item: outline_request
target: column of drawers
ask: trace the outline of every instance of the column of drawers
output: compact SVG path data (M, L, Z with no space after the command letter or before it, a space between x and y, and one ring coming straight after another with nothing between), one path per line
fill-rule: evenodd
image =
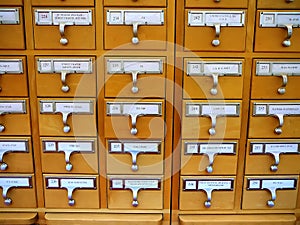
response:
M0 109L1 113L0 132L0 184L2 196L0 207L5 211L15 210L18 208L25 211L37 207L36 191L34 170L30 112L29 95L27 77L27 64L26 57L20 53L25 47L23 8L22 1L11 1L8 7L6 2L0 2L0 31L1 35L0 46L1 49L7 49L6 54L0 56ZM21 215L12 212L11 216L17 218L21 221L33 221L37 213L25 213ZM13 55L12 50L20 50ZM7 221L11 221L8 215Z

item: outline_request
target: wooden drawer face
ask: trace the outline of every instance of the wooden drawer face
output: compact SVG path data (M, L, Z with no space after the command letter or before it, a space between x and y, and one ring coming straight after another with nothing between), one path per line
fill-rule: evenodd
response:
M212 215L198 215L180 215L179 217L180 225L221 225L227 224L238 225L242 224L245 225L295 225L296 218L294 215L284 214L261 215L257 214L257 215L252 214L250 215Z
M284 100L286 101L272 101L251 101L250 107L250 111L249 134L248 132L249 138L295 138L299 137L300 129L300 101Z
M0 31L1 35L0 44L0 49L25 49L23 21L23 12L22 8L18 7L14 8L6 8L0 7L0 13L1 17L0 22Z
M115 57L107 57L105 61L106 68L105 73L105 97L150 97L163 98L165 95L165 80L168 66L165 63L165 58L157 57L122 57L123 58Z
M38 49L95 49L95 23L94 8L35 8L33 10L33 18L35 22L34 26L34 30L35 48ZM74 17L74 15L78 15L78 17Z
M164 7L168 4L166 4L166 0L154 0L150 1L146 0L104 0L104 6L157 6Z
M38 99L39 111L39 128L41 136L96 136L96 120L95 99L61 99Z
M297 201L298 183L298 176L267 176L254 177L245 177L244 184L243 198L242 209L264 209L266 210L271 209L295 209Z
M185 6L189 8L189 7L194 8L198 8L196 7L203 8L247 8L248 2L247 0L220 0L222 1L214 0L186 0L185 2Z
M233 99L242 98L243 80L244 74L243 70L244 64L244 60L218 59L187 58L185 60L185 71L183 83L184 85L184 98L218 98Z
M34 176L31 174L1 174L0 178L0 182L2 197L3 197L1 201L0 202L0 207L3 208L35 208L36 206L35 182Z
M104 49L113 49L117 48L126 49L136 49L161 50L166 49L167 33L167 10L164 8L149 8L145 9L137 8L124 9L114 8L104 8Z
M253 64L253 68L252 81L252 92L251 94L252 98L261 99L261 98L270 99L300 99L300 94L298 90L299 89L298 85L300 81L300 60L290 59L256 59Z
M300 1L298 0L281 0L277 1L267 0L258 0L257 3L257 8L260 9L299 9Z
M96 97L96 74L94 66L95 64L95 57L79 57L75 58L66 56L68 57L36 57L36 66L37 96L70 97Z
M99 208L99 193L98 176L70 175L44 175L44 188L45 208L67 208L71 209L80 208Z
M107 186L108 196L108 209L130 209L134 210L143 209L163 209L163 176L131 176L127 175L126 178L123 174L123 176L108 176Z
M90 173L90 174L98 172L98 156L97 140L92 138L52 138L49 137L45 138L41 138L41 148L42 168L43 172L48 173L60 173L63 171L66 173Z
M164 137L164 101L162 100L141 101L135 102L132 100L127 100L125 99L121 101L115 101L105 100L105 121L104 119L105 137L108 138L153 138L159 139Z
M217 209L220 210L233 209L234 205L234 197L235 177L191 177L181 176L180 193L180 210L213 210Z
M238 144L237 140L227 141L214 141L208 140L206 141L192 140L190 141L183 141L181 151L181 174L186 175L222 175L229 174L233 175L236 174L237 165L238 149Z
M226 101L228 100L222 102L218 101L198 101L183 101L182 126L182 137L185 139L214 139L221 138L230 139L239 138L240 136L241 112L240 113L241 105L241 101Z
M245 51L246 29L246 10L233 10L229 11L219 10L204 10L196 9L194 10L185 10L185 35L184 46L186 50L199 51ZM201 37L201 41L194 41L200 37Z
M83 0L85 1L79 0L32 0L32 5L35 6L59 6L63 7L68 6L94 6L94 0Z
M5 6L10 5L15 5L19 6L23 5L23 0L2 0L0 4L1 5Z
M246 160L246 166L245 173L248 174L299 174L300 170L299 166L300 162L300 139L252 139L248 140Z
M0 149L1 155L0 159L1 163L0 168L1 168L0 173L12 172L16 173L17 172L30 173L34 172L33 165L33 160L32 149L31 138L29 137L20 138L12 137L1 137L0 140Z
M144 141L142 140L138 141L130 140L117 140L111 139L106 142L108 151L107 156L107 173L110 174L163 174L164 154L164 142L157 140L148 140Z
M300 38L300 31L299 27L300 23L300 11L292 10L294 11L283 11L278 10L274 11L264 10L265 11L258 10L257 12L256 19L255 46L254 50L257 51L283 52L300 52L300 46L299 42ZM296 22L290 22L294 20Z
M17 57L5 56L6 57L1 56L0 59L0 77L1 81L0 88L1 86L0 96L24 96L24 97L28 95L27 80L27 74L26 59L25 57L15 56Z
M0 135L29 135L31 134L30 127L30 114L28 99L12 98L5 98L0 99L0 108L1 112L0 121Z

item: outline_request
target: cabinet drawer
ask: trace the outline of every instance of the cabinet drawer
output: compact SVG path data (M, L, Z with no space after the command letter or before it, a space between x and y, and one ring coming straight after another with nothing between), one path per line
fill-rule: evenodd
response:
M185 6L188 8L198 8L196 7L203 8L247 8L248 4L248 1L246 0L186 0L185 2Z
M32 0L32 5L35 6L59 6L63 7L68 6L94 6L94 0L59 0Z
M157 6L164 7L168 4L166 4L167 0L154 0L150 1L146 0L104 0L104 6L142 6L140 7L146 6L150 7L153 6Z

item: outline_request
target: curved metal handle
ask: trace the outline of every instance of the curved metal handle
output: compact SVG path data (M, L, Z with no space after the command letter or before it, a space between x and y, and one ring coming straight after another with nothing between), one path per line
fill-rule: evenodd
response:
M214 24L215 32L215 39L212 40L212 45L215 46L219 46L220 44L219 35L220 37L221 28L221 24Z
M4 200L4 204L7 205L11 205L12 203L12 199L8 197L7 196L8 192L11 187L2 187L2 196Z
M291 42L290 40L292 36L293 32L293 24L286 24L284 25L287 30L287 35L286 39L282 42L282 45L285 47L289 47L291 46Z
M208 131L211 136L212 134L212 136L216 134L216 130L215 129L217 121L217 116L213 115L209 115L209 116L211 119L211 123L212 123L211 127Z
M62 112L63 122L64 126L63 131L65 133L69 133L71 130L71 128L67 123L68 116L72 113L67 112L69 113Z
M273 172L276 172L278 170L278 166L280 162L280 153L271 153L274 158L275 161L274 164L270 166L270 170Z
M133 86L132 84L132 90L131 88L132 93L136 93L140 90L139 89L137 86L137 77L139 73L139 71L133 71L131 72L132 74L132 80L133 84L132 82Z
M138 44L139 42L138 34L138 30L139 22L134 22L132 23L133 29L133 33L132 44Z
M206 170L208 173L212 173L213 171L213 167L214 159L216 154L214 153L206 153L205 155L207 156L209 160L209 164L206 168Z
M65 28L66 24L64 23L60 23L59 26L60 36L61 34L60 44L65 45L69 42L68 41L66 37L65 36Z
M138 115L134 114L130 114L131 120L132 125L131 132L132 135L136 135L138 131L136 127L136 124Z
M206 208L210 208L211 207L212 193L213 190L211 189L206 189L205 192L207 196L207 199L204 203L204 204Z
M3 160L4 155L10 151L6 150L0 150L0 169L1 171L5 171L8 167L8 166Z
M0 125L0 133L4 131L5 130L5 126L1 124Z
M280 134L282 133L282 128L284 124L284 115L282 114L278 114L274 116L277 117L279 121L279 126L274 129L274 132L279 135Z
M71 171L73 167L72 163L70 162L70 158L73 152L73 151L66 150L64 151L65 157L66 167L65 167L67 171Z
M127 151L131 154L132 160L132 164L131 168L133 172L134 170L134 172L138 170L137 159L137 157L140 152L136 151Z
M281 87L277 90L279 94L283 94L281 95L285 94L286 90L286 88L288 81L288 76L283 74L279 76L283 77L282 78L282 82L283 82Z
M66 83L66 78L69 72L67 71L61 71L61 79L62 85L61 90L66 93L67 92L68 92L70 88L69 87Z
M213 74L209 75L213 78L213 86L210 91L210 92L212 95L216 95L218 93L217 88L218 84L218 80L219 74Z
M68 202L69 206L74 206L75 204L75 199L74 201L72 194L73 196L73 190L74 192L75 188L67 188L68 196Z
M140 189L141 188L130 188L131 192L132 190L133 198L132 205L133 207L137 207L139 203L138 202L138 193Z
M267 205L270 207L274 207L275 206L276 194L276 188L271 188L273 189L267 189L271 194L271 200L269 200L267 201Z

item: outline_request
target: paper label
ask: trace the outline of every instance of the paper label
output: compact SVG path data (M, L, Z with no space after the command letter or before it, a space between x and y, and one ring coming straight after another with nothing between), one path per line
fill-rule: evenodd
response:
M283 74L290 75L300 75L300 62L257 62L257 66L256 75L278 75L278 76Z
M202 74L202 65L201 63L193 62L189 61L191 62L187 62L187 74L190 75L195 75Z
M121 105L119 104L113 104L115 103L107 105L109 106L108 110L109 108L109 113L112 114L122 114L121 107Z
M9 60L4 60L0 59L0 73L9 73L7 74L14 73L23 73L23 69L22 60L15 59Z
M249 180L248 187L248 189L260 189L261 185L261 180Z
M186 144L186 153L189 154L197 154L198 152L198 144L193 144L190 143Z
M285 115L300 115L300 104L298 105L269 105L269 114L272 115L280 114Z
M26 101L21 101L23 102L0 102L0 112L11 113L26 113L25 102Z
M197 190L197 181L193 180L195 181L190 180L186 180L185 182L185 186L184 189L187 190Z
M259 104L254 104L255 110L254 109L254 114L259 115L266 115L267 113L267 107L268 109L267 105Z
M295 187L295 180L281 180L277 179L279 180L262 180L262 189L294 189Z
M159 152L159 148L158 150L159 144L157 143L147 143L137 142L135 143L124 143L124 151L126 152L130 151L147 152L151 153L151 152L155 153Z
M223 116L230 115L238 115L237 109L237 105L202 105L202 111L201 115L225 115Z
M188 23L193 25L202 24L204 23L203 18L204 20L204 16L203 13L201 13L191 12L190 14L189 12Z
M296 26L299 26L300 24L300 13L296 14L282 13L283 14L278 14L277 19L277 23L280 24L292 24Z
M111 184L113 189L123 189L124 188L123 184L123 180L119 180L115 179L111 181L113 182Z
M28 141L0 141L0 152L4 150L4 151L19 152L28 152Z
M125 20L125 24L133 24L134 22L138 22L141 24L149 24L160 25L164 23L164 12L160 10L156 11L126 11L124 12Z
M285 143L275 143L273 144L266 144L265 148L265 152L268 153L272 153L276 152L283 153L298 153L299 144Z
M149 59L145 60L127 60L117 59L115 60L108 60L107 63L108 72L111 73L131 73L134 71L136 71L140 73L153 73L158 74L162 73L162 60L158 60L152 59L154 60Z
M30 178L22 178L6 177L0 177L0 186L3 187L31 187L30 180Z
M234 152L234 144L214 144L210 143L212 144L200 144L200 153L203 154L208 153L212 153L227 154L233 154Z
M257 66L256 73L258 75L267 75L271 73L271 67L270 63L265 63L257 62Z
M44 151L57 151L56 144L56 142L54 141L43 141L44 145Z
M196 115L196 116L200 115L200 105L192 105L188 104L187 107L188 105L187 109L187 113L186 114L190 116L192 116Z
M231 13L232 14L226 13L206 13L205 22L208 23L221 23L219 24L226 23L242 23L242 15L239 13L240 14L234 13L235 14Z
M53 105L55 105L51 102L41 102L41 112L46 113L53 113L54 111L54 109Z
M56 111L58 112L73 113L91 113L91 106L90 102L69 102L71 103L65 102L57 102L55 103L56 107Z
M300 24L300 13L298 12L261 12L260 15L260 26L263 27L282 27L286 25L286 24L290 24L294 26L294 27L298 27Z
M93 152L93 146L92 142L58 142L58 150L61 151L71 151L88 152Z
M119 153L123 151L122 144L120 143L116 143L112 142L111 144L110 142L110 152L115 152Z
M19 22L19 9L0 9L0 24L19 24L20 20Z
M72 178L54 177L48 177L46 178L47 184L47 188L57 188L76 189L80 188L85 189L94 189L96 188L95 183L95 179L97 178Z
M150 189L159 189L159 180L125 180L125 188L128 189L133 188Z
M155 115L160 114L160 104L124 104L123 107L123 113L126 114L144 115Z
M89 59L81 59L71 60L51 59L39 59L38 62L39 72L42 73L60 73L64 71L68 73L76 73L74 72L80 73L78 72L87 73L91 73L92 71L92 61Z
M199 180L198 183L198 190L210 190L208 189L217 190L231 190L232 188L232 181L224 180Z
M210 74L214 73L219 74L240 74L240 67L238 63L234 64L233 63L229 64L230 63L226 64L225 63L223 64L204 64L204 73L206 74Z
M264 144L252 144L251 154L252 153L263 153L263 150Z

